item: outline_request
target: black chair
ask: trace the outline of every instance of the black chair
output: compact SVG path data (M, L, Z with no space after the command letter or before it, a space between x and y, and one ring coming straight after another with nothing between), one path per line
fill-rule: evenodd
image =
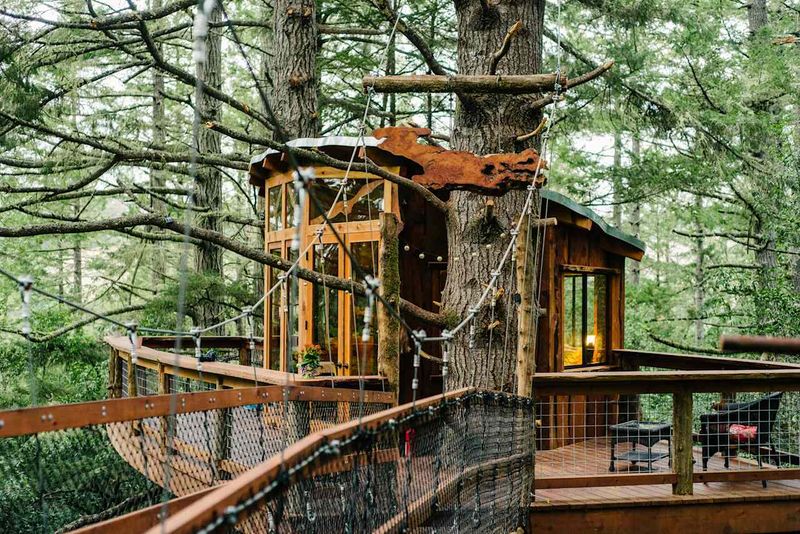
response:
M705 472L709 458L718 452L723 454L725 468L729 468L729 457L740 448L745 448L756 455L759 467L763 467L762 456L765 450L771 451L777 459L777 452L770 439L773 426L777 417L783 392L771 394L755 401L727 404L717 412L700 415L700 440L702 447L702 465ZM750 438L733 435L730 431L732 425L741 425L745 427L756 427L755 435ZM762 485L766 488L766 481L762 481Z

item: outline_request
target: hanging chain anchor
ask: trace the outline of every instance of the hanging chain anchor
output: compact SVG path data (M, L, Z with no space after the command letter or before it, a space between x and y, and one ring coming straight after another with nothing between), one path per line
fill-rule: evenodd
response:
M427 336L426 332L424 330L412 331L412 336L414 344L413 371L412 388L412 398L413 402L416 402L417 392L419 385L419 381L418 377L420 364L421 360L422 342Z
M138 358L137 349L138 351L138 323L135 321L131 321L126 323L127 334L131 345L131 350L130 355L132 364L136 365Z
M34 281L32 277L21 277L18 282L20 294L22 302L22 321L21 332L26 339L30 340L32 331L31 320L31 308L30 306L32 290Z
M253 306L245 306L242 310L243 314L245 314L248 342L248 349L250 353L251 362L255 351L254 326L254 321Z
M365 307L363 320L362 339L364 343L368 342L371 336L371 327L373 312L375 306L376 296L376 292L380 285L379 279L367 274L365 277L365 288L368 301L368 305Z
M304 208L306 201L307 189L315 177L314 169L309 167L307 168L298 168L293 174L294 185L296 196L293 224L295 229L295 233L292 242L291 247L293 251L299 251L301 242L301 226Z
M196 367L198 371L202 371L202 360L201 362L202 352L201 339L202 329L199 327L191 327L190 333L195 345L194 351L194 355L197 361L196 363Z
M451 347L452 334L447 328L441 331L441 337L443 338L442 349L442 375L443 385L442 390L443 394L447 392L447 385L449 373L449 362Z

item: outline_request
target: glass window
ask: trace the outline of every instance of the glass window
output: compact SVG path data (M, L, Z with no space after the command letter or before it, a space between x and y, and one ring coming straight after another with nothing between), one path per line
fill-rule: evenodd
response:
M347 221L352 222L372 220L378 219L378 214L384 210L384 187L383 180L349 180L342 194L336 199L337 194L341 186L341 180L316 180L312 186L314 194L319 201L322 210L318 209L314 202L310 200L310 224L320 224L324 222L322 215L330 212L330 220L338 223ZM345 196L347 201L345 206Z
M354 299L354 321L351 336L352 345L350 358L351 362L350 370L352 374L360 374L364 375L377 374L377 310L373 309L372 319L369 339L365 343L362 338L362 334L364 323L364 311L368 302L366 297L357 295ZM378 242L362 242L352 244L351 251L363 273L374 275L378 262ZM362 281L354 267L351 274L355 280Z
M283 285L279 285L270 297L269 304L268 326L269 346L268 350L269 356L269 368L275 370L280 370L280 351L281 329L281 304ZM271 289L278 279L278 275L282 272L277 269L269 268L268 273L267 287ZM281 255L280 249L271 249L270 253L277 256Z
M286 210L285 227L290 228L294 227L294 216L296 204L296 192L294 187L291 183L286 185Z
M324 355L322 359L326 361L338 362L338 344L339 320L338 313L339 291L316 283L313 287L313 314L312 323L314 343L320 345ZM314 269L319 272L330 275L339 276L339 247L335 244L315 245L314 256Z
M598 364L606 361L607 307L608 280L606 275L596 274L569 274L564 277L563 306L564 313L563 330L563 361L564 367Z
M282 230L283 228L282 220L281 191L282 186L268 188L267 197L267 211L268 231L273 231Z

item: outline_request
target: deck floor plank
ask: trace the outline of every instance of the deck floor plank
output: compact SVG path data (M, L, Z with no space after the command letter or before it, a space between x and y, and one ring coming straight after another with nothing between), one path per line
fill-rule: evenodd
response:
M654 499L661 501L687 500L687 498L672 495L671 484L537 489L533 508L557 506L590 506L614 503L645 503ZM610 443L608 437L598 437L550 450L536 451L536 480L572 476L610 475ZM767 488L763 488L761 481L694 483L694 495L688 498L710 502L734 499L766 500L800 494L800 480L770 480ZM616 460L616 475L648 472L645 466L633 466L629 461ZM735 457L730 459L730 470L751 470L757 468L756 462L746 458ZM726 472L723 457L716 455L709 460L709 472ZM653 463L653 472L666 473L671 471L668 460L664 458ZM701 452L699 448L694 448L695 469L699 470L701 463ZM667 452L667 443L661 442L652 447L655 452ZM617 447L617 453L627 450L625 444Z

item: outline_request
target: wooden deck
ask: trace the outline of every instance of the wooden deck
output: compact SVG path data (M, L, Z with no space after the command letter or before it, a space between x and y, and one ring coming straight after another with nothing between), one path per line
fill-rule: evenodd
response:
M530 515L531 530L537 532L562 532L565 524L574 532L628 532L641 530L645 524L650 532L794 532L800 530L800 480L770 480L764 489L760 480L698 483L693 484L694 495L674 496L669 479L672 473L666 458L655 462L651 473L664 475L664 484L643 484L632 480L647 472L645 467L618 460L615 473L610 473L610 444L608 438L596 438L553 450L539 451L536 456L536 473L537 487ZM757 462L744 458L732 458L727 471L719 454L709 461L709 473L716 473L757 469ZM548 487L564 481L568 476L573 478L573 485L582 487ZM699 448L694 448L695 472L700 471L701 459ZM666 442L655 445L654 450L666 452ZM629 445L618 445L618 452L624 451ZM592 486L598 479L603 479L600 486ZM624 485L627 476L634 485ZM770 466L766 470L775 471L776 467Z

